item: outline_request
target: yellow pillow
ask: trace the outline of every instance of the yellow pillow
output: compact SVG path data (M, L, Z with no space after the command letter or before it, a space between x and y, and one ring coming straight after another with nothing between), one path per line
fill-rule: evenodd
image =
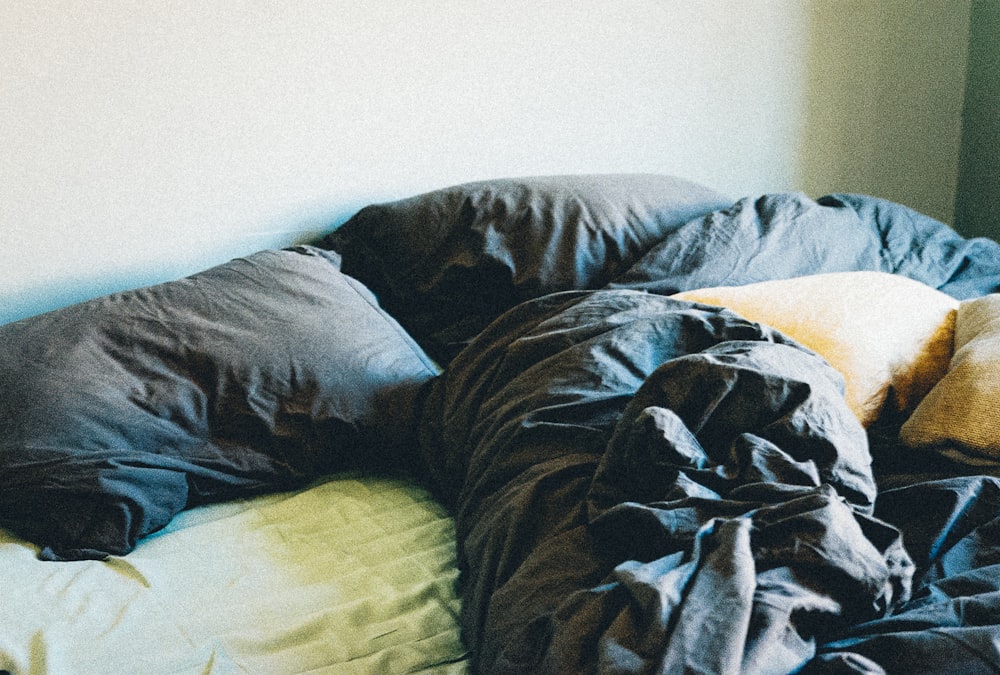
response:
M960 450L970 450L995 458L1000 457L1000 293L962 302L957 313L953 355L948 372L930 391L901 429L900 437L903 443L915 447L951 446Z
M756 283L743 286L707 288L679 293L673 297L728 308L747 319L773 327L821 355L845 377L847 404L864 426L869 427L879 416L888 400L898 412L911 412L926 394L946 373L951 355L955 316L959 302L944 293L909 278L880 272L843 272Z

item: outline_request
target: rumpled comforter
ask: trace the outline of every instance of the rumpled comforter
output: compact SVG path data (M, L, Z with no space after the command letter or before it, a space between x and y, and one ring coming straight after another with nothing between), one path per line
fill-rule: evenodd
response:
M427 388L421 407L420 448L441 494L455 509L463 583L463 629L479 672L748 673L1000 672L1000 481L971 467L927 465L882 491L873 466L871 438L845 406L842 377L817 355L777 332L727 311L660 296L685 284L633 284L627 278L603 290L559 292L523 303L491 323ZM989 255L945 270L913 255L902 262L908 276L937 275L937 288L960 278L966 294L988 292L990 281L975 268L995 264ZM891 467L897 456L876 461ZM890 443L882 452L901 452Z

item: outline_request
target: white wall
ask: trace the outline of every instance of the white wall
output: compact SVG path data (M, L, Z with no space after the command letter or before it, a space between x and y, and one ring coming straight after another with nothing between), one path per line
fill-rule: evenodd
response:
M459 182L506 175L632 171L672 173L704 182L733 196L804 187L821 191L891 187L863 175L856 181L842 171L826 176L806 146L833 146L849 157L852 140L818 134L815 101L836 100L836 92L815 74L818 42L828 39L815 14L834 0L728 0L532 1L420 0L227 2L183 0L22 0L0 4L0 323L113 290L175 278L240 254L302 240L341 223L360 206ZM939 135L945 153L954 152L949 100L941 121L932 100L930 114L911 123L906 133ZM966 44L960 41L925 55L934 81L964 67ZM844 108L819 124L887 124L876 107L859 117ZM937 209L954 196L953 175L915 201ZM958 24L968 17L968 2L930 2ZM862 22L886 3L905 8L911 0L885 0L879 3L849 3ZM927 169L904 151L903 180ZM840 48L850 51L855 36L842 32ZM893 72L874 76L884 85Z

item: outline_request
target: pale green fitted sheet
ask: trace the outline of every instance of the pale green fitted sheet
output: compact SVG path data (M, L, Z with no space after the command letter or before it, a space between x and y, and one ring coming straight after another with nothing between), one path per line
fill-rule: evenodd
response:
M344 475L327 480L304 490L197 508L180 514L165 530L145 540L130 555L105 561L43 562L36 559L37 548L0 529L0 669L19 674L128 673L405 673L410 672L463 673L468 669L458 630L454 522L427 491L403 480Z

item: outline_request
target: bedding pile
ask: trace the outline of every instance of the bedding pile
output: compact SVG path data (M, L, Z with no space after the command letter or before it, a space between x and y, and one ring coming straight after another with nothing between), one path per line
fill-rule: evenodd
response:
M870 517L877 492L862 427L843 401L840 377L823 361L767 329L729 313L635 291L600 291L528 303L490 329L478 359L455 361L425 408L425 417L444 420L425 448L447 448L442 464L454 472L441 481L460 486L457 503L458 535L469 565L464 624L488 672L582 672L596 664L617 672L726 672L793 671L811 658L816 628L871 620L894 601L907 598L913 565L894 529Z
M40 558L62 560L126 555L186 507L295 486L344 468L402 471L425 482L454 517L463 637L475 671L486 672L938 673L1000 671L1000 439L996 434L1000 243L968 238L904 206L867 196L784 193L732 200L701 185L665 176L607 175L513 179L471 183L366 208L314 246L259 253L178 282L112 296L0 327L4 353L24 355L0 364L0 524L37 545ZM968 392L973 404L956 412L955 400Z
M454 507L463 580L463 631L481 672L772 672L996 672L1000 667L1000 470L1000 441L992 435L993 456L939 444L911 448L898 441L899 426L949 369L956 318L968 301L1000 291L1000 244L984 239L964 240L947 227L898 204L864 196L779 194L747 199L656 230L656 240L608 255L609 276L577 277L574 290L538 269L605 269L596 240L637 241L642 222L611 223L612 237L563 206L607 196L595 178L582 197L533 181L458 186L445 194L456 207L418 235L397 224L443 200L441 192L378 207L387 218L350 221L327 241L345 253L344 268L375 289L386 306L406 305L398 320L441 359L455 353L420 403L420 449L442 497ZM489 327L450 325L446 335L419 320L497 286ZM828 336L826 355L791 335L743 315L778 316L788 325ZM741 313L696 300L707 290L741 308ZM380 224L398 235L391 247L378 248ZM844 393L851 388L872 393L850 407ZM515 232L531 232L532 247L517 250ZM422 282L396 296L415 266ZM628 212L626 191L618 191L617 212ZM851 329L831 330L856 313ZM561 228L550 223L569 212Z

